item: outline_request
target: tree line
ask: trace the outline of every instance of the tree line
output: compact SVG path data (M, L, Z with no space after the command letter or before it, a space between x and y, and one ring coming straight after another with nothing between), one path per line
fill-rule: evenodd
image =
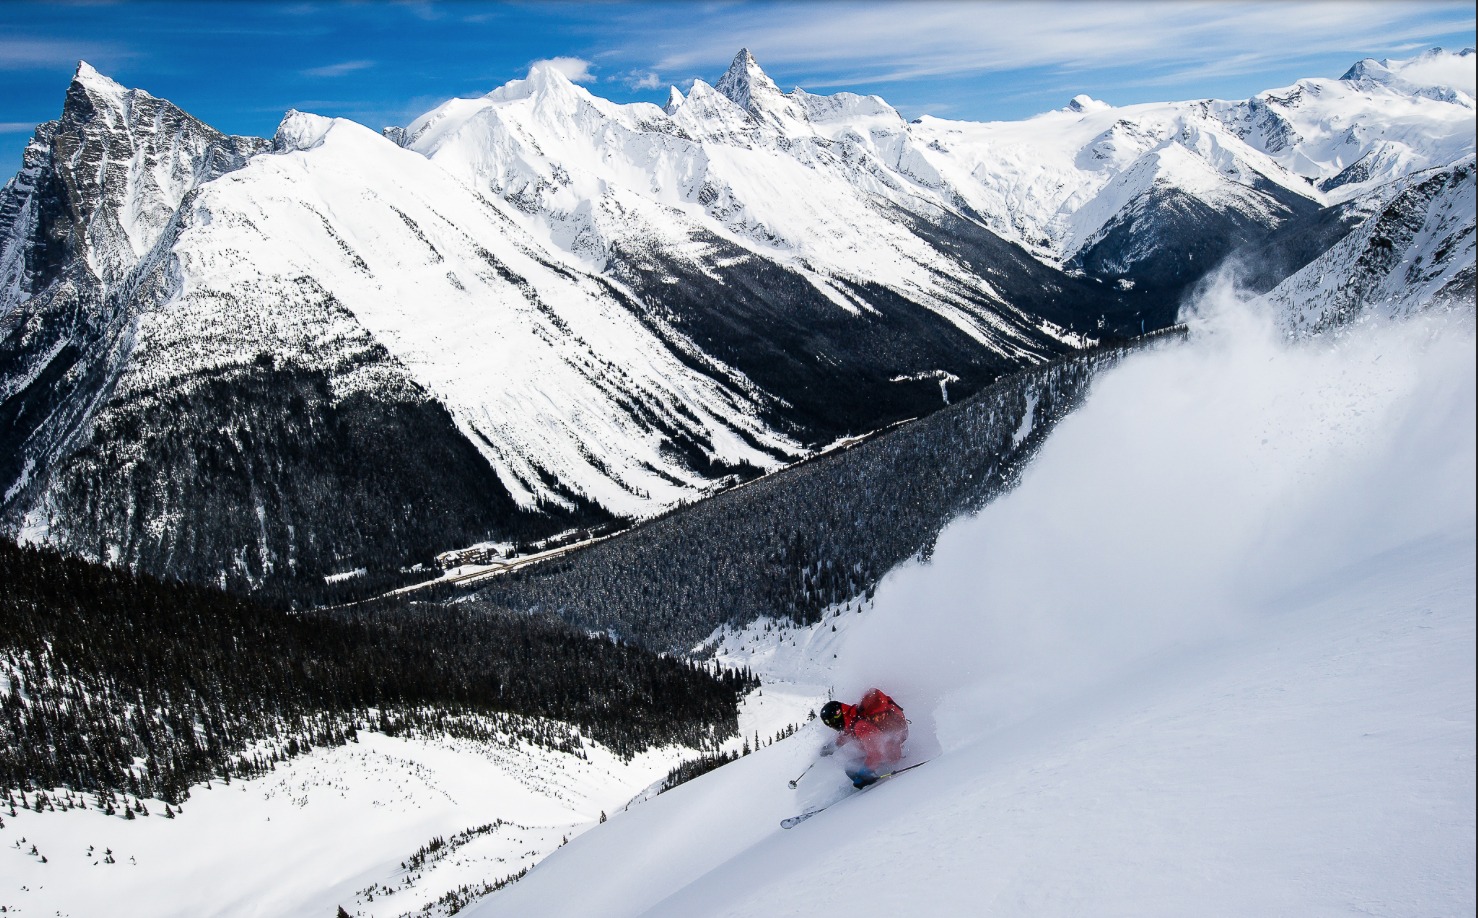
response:
M847 449L833 452L663 515L614 538L529 569L481 583L476 596L503 607L556 613L580 627L619 634L658 650L688 654L720 625L741 625L767 615L810 624L829 606L868 595L884 574L910 557L930 554L936 536L956 516L975 512L1011 486L1053 426L1081 403L1095 377L1138 348L1184 331L1177 328L1131 341L1118 341L1007 376L960 402Z
M550 615L513 614L487 604L415 605L337 614L293 614L220 590L158 579L0 540L0 790L56 787L181 801L193 782L256 774L313 747L353 742L359 730L525 741L583 756L583 740L595 740L628 757L655 744L678 743L712 751L737 730L736 700L757 683L753 675L664 657L632 644L586 633Z

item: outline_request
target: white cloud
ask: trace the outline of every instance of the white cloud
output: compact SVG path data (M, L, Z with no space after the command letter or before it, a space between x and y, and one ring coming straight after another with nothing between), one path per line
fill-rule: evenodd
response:
M79 60L102 60L114 62L133 55L122 53L112 47L89 42L54 41L23 38L0 38L0 70L23 70L75 65Z
M31 133L36 127L36 122L0 122L0 134L17 133Z
M628 84L632 90L659 89L664 85L656 71L644 71L631 74Z
M1400 78L1409 82L1425 85L1451 87L1463 90L1470 95L1474 95L1478 78L1478 70L1475 66L1475 56L1460 57L1455 54L1448 54L1426 60L1412 61L1399 69Z
M323 66L301 71L304 76L331 78L343 76L347 74L375 66L375 61L358 60Z
M397 0L392 5L407 9L418 18L427 21L433 21L442 18L442 11L436 8L434 4L428 0Z
M572 82L579 83L592 82L596 79L590 71L591 62L575 57L557 57L534 62L531 66L531 71L535 68L543 66L551 67L559 72Z
M1448 3L1357 4L1339 3L989 3L920 3L903 6L872 3L717 7L699 22L668 19L628 23L644 35L643 47L660 49L650 67L661 72L708 70L726 63L743 44L765 65L803 67L813 73L829 72L837 83L922 79L1051 66L1071 71L1131 67L1155 68L1145 79L1166 80L1168 71L1200 76L1253 72L1288 60L1330 53L1361 54L1351 49L1388 48L1438 33L1473 29L1473 7Z

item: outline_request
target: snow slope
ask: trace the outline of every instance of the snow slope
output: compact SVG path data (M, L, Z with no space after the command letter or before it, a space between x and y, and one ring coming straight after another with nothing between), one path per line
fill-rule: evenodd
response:
M1421 171L1370 193L1372 215L1334 246L1264 296L1266 303L1280 315L1285 328L1307 334L1350 321L1373 309L1396 316L1431 307L1473 306L1475 293L1475 232L1478 228L1478 184L1473 155L1444 168Z
M837 640L831 680L841 698L878 683L900 699L913 721L912 756L941 750L930 763L784 832L778 820L845 794L845 782L828 760L791 791L785 784L813 759L825 731L817 726L634 808L551 856L528 876L472 909L474 916L1130 914L1465 914L1474 908L1475 335L1471 313L1424 313L1404 321L1373 320L1331 337L1286 341L1270 315L1229 299L1202 304L1190 343L1134 356L1100 379L1084 407L1058 425L1016 490L943 534L930 563L905 565L879 587L875 605L833 636L830 619L796 643Z
M1240 102L1192 101L1115 108L1081 95L1065 109L1016 123L906 122L878 96L782 92L743 49L723 77L670 96L667 106L611 104L544 65L478 99L455 99L386 135L291 111L273 141L223 136L173 106L79 66L60 119L40 128L22 170L0 194L0 507L8 530L155 572L258 589L283 575L403 566L411 553L668 508L731 473L771 469L827 442L919 415L994 378L1109 334L1131 334L1171 322L1185 292L1227 254L1331 203L1473 153L1472 93L1443 84L1467 57L1434 51L1410 62L1361 62L1340 80L1308 80ZM357 443L389 461L362 476L294 467L305 457L347 454ZM204 460L216 477L196 492L180 485ZM378 531L361 531L344 516L380 518Z
M1475 113L1471 87L1434 92L1431 83L1372 78L1370 68L1358 64L1339 80L1312 78L1241 101L1199 100L1114 107L1081 95L1063 109L1017 122L957 123L926 116L908 128L919 157L997 232L1065 263L1082 254L1132 207L1154 191L1176 190L1199 200L1215 211L1237 213L1271 228L1290 199L1299 196L1325 205L1347 200L1411 172L1445 165L1474 151ZM1453 55L1436 49L1422 57L1434 71L1472 69L1472 50Z
M906 139L906 124L878 97L790 97L780 92L745 50L715 88L699 80L671 112L648 104L617 105L592 95L549 65L536 66L528 76L475 100L454 99L407 126L408 145L475 187L508 200L532 216L529 224L552 244L604 269L616 249L663 249L704 263L714 236L800 272L838 309L854 315L877 310L851 285L877 283L936 312L990 350L1016 357L1036 344L1001 315L1008 302L983 275L960 272L956 263L889 213L888 206L936 215L944 211L934 190L898 176L859 127L897 143Z
M477 447L521 506L568 501L545 481L549 474L579 495L624 516L673 502L707 481L662 447L674 431L682 431L722 462L770 468L802 448L758 418L769 401L739 374L697 351L682 353L651 331L609 287L579 269L552 259L510 219L508 204L474 194L445 171L352 122L290 112L277 136L281 155L257 157L244 169L201 190L172 248L182 280L179 293L140 319L132 362L120 385L120 395L153 387L169 376L200 372L214 365L246 362L265 344L283 358L322 362L337 344L359 337L384 347L397 365L447 407L468 440ZM381 380L348 378L342 388L374 390ZM339 308L314 309L326 297Z
M465 886L475 890L519 872L589 828L693 752L680 749L652 750L627 763L587 740L588 760L519 742L503 744L454 739L417 739L360 731L358 743L323 749L278 764L273 775L194 789L178 817L165 820L161 801L146 801L151 815L127 821L92 808L59 812L5 814L0 835L0 904L8 914L155 918L249 916L324 918L343 905L354 916L442 915L447 911L422 908ZM409 869L402 865L437 836L450 844Z

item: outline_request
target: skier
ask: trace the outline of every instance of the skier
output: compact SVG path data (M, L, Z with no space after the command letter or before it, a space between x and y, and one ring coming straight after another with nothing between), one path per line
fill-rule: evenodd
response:
M821 751L822 756L830 755L839 747L854 746L853 760L845 770L855 787L862 788L878 780L880 773L894 767L903 757L902 747L908 735L908 723L900 706L880 690L874 688L869 690L855 706L832 700L821 709L821 722L840 733L833 743L828 743Z

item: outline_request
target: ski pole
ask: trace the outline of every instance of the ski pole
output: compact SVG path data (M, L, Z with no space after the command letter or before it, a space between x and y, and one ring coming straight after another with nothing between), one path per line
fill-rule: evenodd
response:
M799 781L817 763L813 762L795 779L789 781L789 787L792 789L796 789Z

